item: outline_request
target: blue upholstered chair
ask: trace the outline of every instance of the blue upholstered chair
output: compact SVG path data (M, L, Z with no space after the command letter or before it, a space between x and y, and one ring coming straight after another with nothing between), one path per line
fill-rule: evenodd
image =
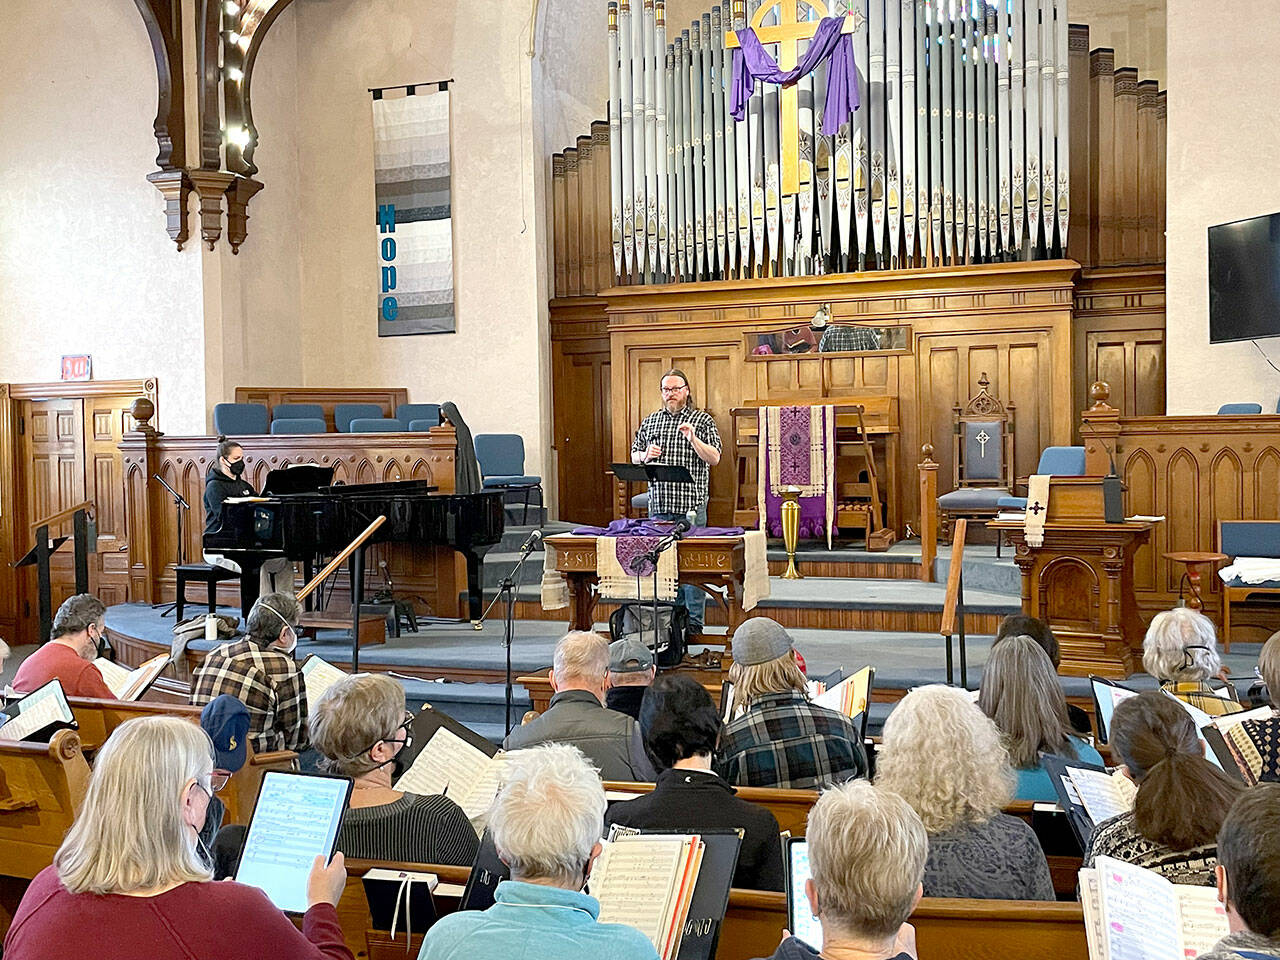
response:
M340 432L353 432L350 425L354 419L380 419L386 415L382 405L369 403L339 403L334 406L334 418L336 430Z
M429 419L415 419L407 422L407 428L409 432L427 432L433 428L440 425L440 420L433 420Z
M509 490L514 489L524 489L524 515L523 522L527 522L530 497L533 490L537 489L539 497L539 506L543 506L543 494L540 476L524 474L524 447L522 437L516 434L481 434L474 437L475 449L485 488Z
M1280 558L1280 520L1220 520L1218 524L1218 548L1220 553L1228 555L1233 561L1239 557ZM1280 594L1280 580L1248 584L1237 578L1223 583L1223 620L1221 638L1225 650L1229 651L1231 620L1231 603L1244 601L1254 594Z
M1240 402L1238 403L1228 403L1221 405L1217 412L1218 415L1253 415L1262 413L1262 409L1261 404L1257 403Z
M1073 446L1052 446L1044 449L1039 460L1035 473L1061 476L1085 476L1085 448ZM1027 497L1008 496L1000 498L997 505L1000 509L1025 510L1027 503Z
M953 455L953 472L957 488L937 498L941 532L944 539L950 541L952 520L959 517L983 520L993 518L999 511L999 500L1012 495L1013 474L1014 403L1004 404L989 393L990 380L984 371L979 378L979 392L963 407L954 404Z
M400 420L393 418L370 417L368 418L357 418L350 421L348 433L405 432L405 426Z
M277 418L272 421L270 428L270 434L277 435L314 434L327 432L326 424L322 416L318 417Z
M397 406L395 413L396 418L409 425L409 430L425 430L440 424L440 405L435 403L419 403L417 404L401 404ZM415 428L411 424L422 421L428 421L429 425Z
M266 405L257 403L220 403L215 405L213 412L214 430L216 434L230 437L261 434L267 434L269 425Z
M272 421L298 419L324 419L324 410L322 405L314 403L281 403L272 407L271 412Z

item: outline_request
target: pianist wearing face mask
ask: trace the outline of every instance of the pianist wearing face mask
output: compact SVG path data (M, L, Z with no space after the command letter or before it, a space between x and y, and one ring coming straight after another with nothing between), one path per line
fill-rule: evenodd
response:
M209 652L193 676L191 702L202 706L222 694L230 694L243 702L249 711L250 719L248 742L257 754L278 750L301 751L307 744L307 704L304 679L294 656L300 607L295 597L287 593L272 593L258 598L248 614L245 635L223 644Z
M245 463L243 446L221 435L218 439L217 455L206 474L203 500L205 515L204 535L215 533L221 528L223 507L226 500L255 496L255 489L244 477ZM259 594L266 594L278 589L292 589L292 577L280 573L292 570L292 562L283 558L272 558L264 562L260 569ZM203 558L205 562L239 573L242 569L234 560L215 552L204 552Z
M393 787L402 772L401 756L412 744L412 716L406 709L404 689L397 680L382 674L360 674L344 678L327 689L317 702L309 722L312 747L321 754L320 768L324 771L353 778L353 788L337 844L350 858L469 865L474 861L478 845L478 835L460 806L446 796L417 794L403 783Z

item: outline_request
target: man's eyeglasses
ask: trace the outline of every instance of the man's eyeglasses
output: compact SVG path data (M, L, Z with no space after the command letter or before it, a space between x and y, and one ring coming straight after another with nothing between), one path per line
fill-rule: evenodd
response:
M660 391L664 394L675 394L688 389L688 384L684 384L672 387L662 386Z

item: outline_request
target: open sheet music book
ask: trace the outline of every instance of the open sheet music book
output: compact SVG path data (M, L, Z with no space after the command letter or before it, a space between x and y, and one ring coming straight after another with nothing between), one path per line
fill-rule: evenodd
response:
M1084 916L1090 960L1191 960L1208 951L1229 932L1225 909L1218 901L1215 887L1175 885L1154 871L1101 855L1093 868L1080 870L1080 895Z
M660 960L674 960L678 954L704 853L704 844L699 836L638 834L617 837L606 844L591 873L588 892L600 902L599 922L628 924L644 933L654 945Z
M312 653L307 657L300 669L304 682L309 715L314 715L319 698L335 683L350 675Z
M18 741L29 740L47 742L54 732L63 728L75 728L77 724L60 682L55 679L20 699L7 705L5 711L9 719L0 726L0 739Z
M100 672L104 681L117 700L126 701L137 701L168 666L172 659L170 654L161 654L149 659L132 671L104 658L97 658L93 662Z
M1089 841L1098 824L1114 816L1131 811L1137 787L1119 771L1109 772L1105 767L1051 755L1043 758L1043 765L1059 797L1059 804L1083 850L1087 849Z
M813 698L814 704L834 710L852 719L863 713L867 708L874 668L870 666L866 666Z
M498 748L428 705L415 719L414 738L425 737L423 745L407 770L395 783L396 790L425 795L442 794L455 801L474 823L483 822L500 786L507 757Z

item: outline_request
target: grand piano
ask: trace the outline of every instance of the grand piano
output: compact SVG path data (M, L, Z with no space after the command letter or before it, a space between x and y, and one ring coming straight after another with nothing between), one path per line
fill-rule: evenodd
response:
M264 496L224 502L220 526L202 540L206 552L221 554L241 566L241 609L245 618L259 593L259 569L265 560L281 557L309 562L317 557L338 554L381 514L386 520L365 544L395 542L451 547L465 557L469 615L472 620L480 618L482 606L480 567L483 554L501 539L504 529L503 491L487 491L472 495L440 494L426 480L352 485L327 485L333 470L308 464L270 473L264 485ZM352 554L354 612L363 596L363 547Z

